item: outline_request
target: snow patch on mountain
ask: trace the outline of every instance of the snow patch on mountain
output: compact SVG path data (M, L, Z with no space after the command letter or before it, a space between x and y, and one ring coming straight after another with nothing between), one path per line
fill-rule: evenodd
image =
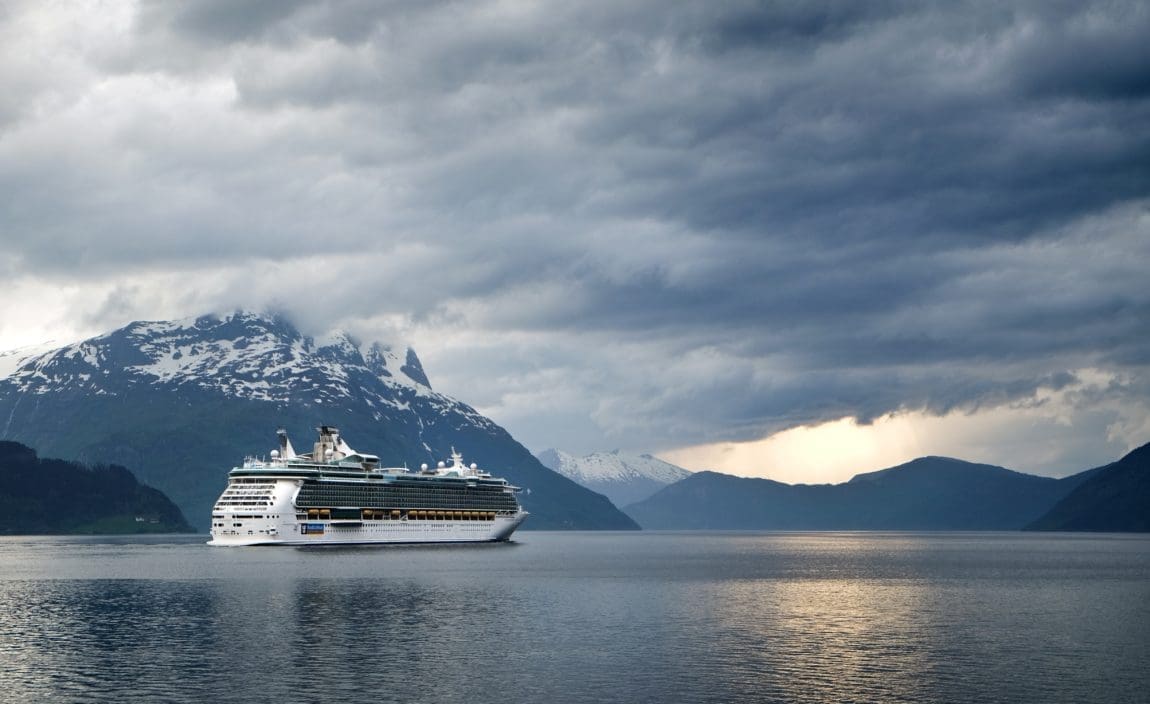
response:
M644 478L667 484L678 481L690 475L690 471L658 459L648 454L636 455L623 454L618 451L593 453L582 457L577 457L564 451L552 449L538 455L542 462L550 468L577 482L629 481L638 478Z
M114 394L123 383L198 387L241 398L268 401L286 401L304 391L314 391L317 401L334 396L352 396L366 376L392 389L392 393L375 397L374 402L400 406L399 396L424 396L437 407L453 406L455 402L433 392L415 353L408 348L402 358L388 346L376 343L366 347L343 332L335 331L318 338L305 337L283 320L246 312L237 312L227 316L204 316L174 321L136 322L107 334L54 349L50 345L0 352L0 380L22 393L43 394L71 389Z
M225 316L210 315L173 321L136 322L106 334L57 348L24 348L0 354L0 392L25 396L70 393L117 396L139 387L169 389L178 393L205 393L255 401L337 408L360 402L376 421L402 413L422 429L424 413L496 432L499 426L467 404L433 391L415 351L404 347L402 356L383 343L365 345L340 330L316 338L305 336L283 318L239 311Z
M689 471L649 455L629 455L618 451L593 453L580 458L560 450L548 449L536 455L543 465L589 489L607 496L615 505L620 508L645 499L664 488L690 475Z
M13 374L22 367L31 359L39 356L49 351L57 349L57 345L51 342L17 348L0 352L0 378L5 378Z

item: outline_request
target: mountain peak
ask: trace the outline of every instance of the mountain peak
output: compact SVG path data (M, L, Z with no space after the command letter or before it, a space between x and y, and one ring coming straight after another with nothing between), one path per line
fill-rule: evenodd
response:
M597 452L581 457L559 450L551 449L537 455L547 467L549 461L555 464L554 470L577 481L590 480L611 480L624 481L631 478L644 477L668 483L681 479L689 475L688 471L647 454L641 455L630 455L617 449L607 452Z
M407 347L405 358L405 364L399 369L409 378L429 388L431 387L430 383L420 361L413 348Z
M969 462L954 458L939 456L926 456L911 460L900 465L880 470L855 475L847 483L883 482L914 477L937 477L942 475L963 474L1012 475L1020 473L999 466Z
M365 351L361 341L339 329L314 338L303 335L285 316L238 310L228 314L211 314L171 321L135 321L108 333L59 348L0 353L0 379L14 384L21 392L42 393L70 388L115 395L119 386L136 383L212 389L235 397L276 401L298 400L302 396L314 400L334 394L350 395L371 377L406 393L429 393L431 388L417 356L410 348L402 360L386 345L375 343Z
M690 475L689 471L648 455L629 455L617 449L609 452L597 452L580 458L560 450L548 449L536 455L543 465L590 489L604 494L619 506L640 500L669 484L676 482Z

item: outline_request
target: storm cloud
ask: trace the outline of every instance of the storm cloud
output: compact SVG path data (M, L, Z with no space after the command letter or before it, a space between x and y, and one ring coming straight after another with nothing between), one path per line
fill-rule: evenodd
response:
M18 2L0 16L0 270L25 287L60 287L61 303L43 316L58 327L94 332L135 319L271 306L288 312L306 328L345 326L363 338L402 338L419 348L434 385L481 407L532 447L660 449L723 440L753 440L796 425L911 411L938 414L1025 404L1104 375L1107 400L1121 395L1139 418L1111 418L1136 428L1147 416L1150 231L1150 8L1139 2L906 3L784 2L677 3L211 2L50 7ZM1087 409L1104 402L1083 392L1074 403ZM0 323L0 335L14 336L17 323Z

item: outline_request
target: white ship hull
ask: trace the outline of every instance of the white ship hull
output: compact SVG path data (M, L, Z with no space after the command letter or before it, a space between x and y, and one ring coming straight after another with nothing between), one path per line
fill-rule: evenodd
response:
M291 545L332 545L495 542L507 540L527 516L527 512L521 512L517 515L499 516L490 521L411 520L349 522L345 521L289 521L276 524L268 521L237 520L226 518L225 522L239 522L242 526L229 529L214 528L208 545L219 546Z

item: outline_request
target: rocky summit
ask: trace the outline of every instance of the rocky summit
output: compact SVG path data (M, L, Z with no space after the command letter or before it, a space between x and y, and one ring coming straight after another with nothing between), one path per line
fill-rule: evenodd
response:
M619 508L644 500L663 488L691 475L687 470L647 454L631 455L616 450L611 452L598 452L579 457L558 449L548 449L537 455L542 463L549 468L598 493L604 494Z
M321 338L305 336L283 316L237 312L172 321L135 322L106 334L69 345L0 353L0 437L37 447L41 452L85 462L119 463L172 498L195 526L206 527L212 503L225 483L228 470L247 456L270 452L279 426L305 446L319 424L336 425L351 445L379 455L385 464L414 466L443 459L456 447L470 461L525 488L520 500L531 514L525 529L632 529L636 525L606 499L547 469L501 427L465 403L434 391L414 349L397 350L379 343L365 344L340 331Z

